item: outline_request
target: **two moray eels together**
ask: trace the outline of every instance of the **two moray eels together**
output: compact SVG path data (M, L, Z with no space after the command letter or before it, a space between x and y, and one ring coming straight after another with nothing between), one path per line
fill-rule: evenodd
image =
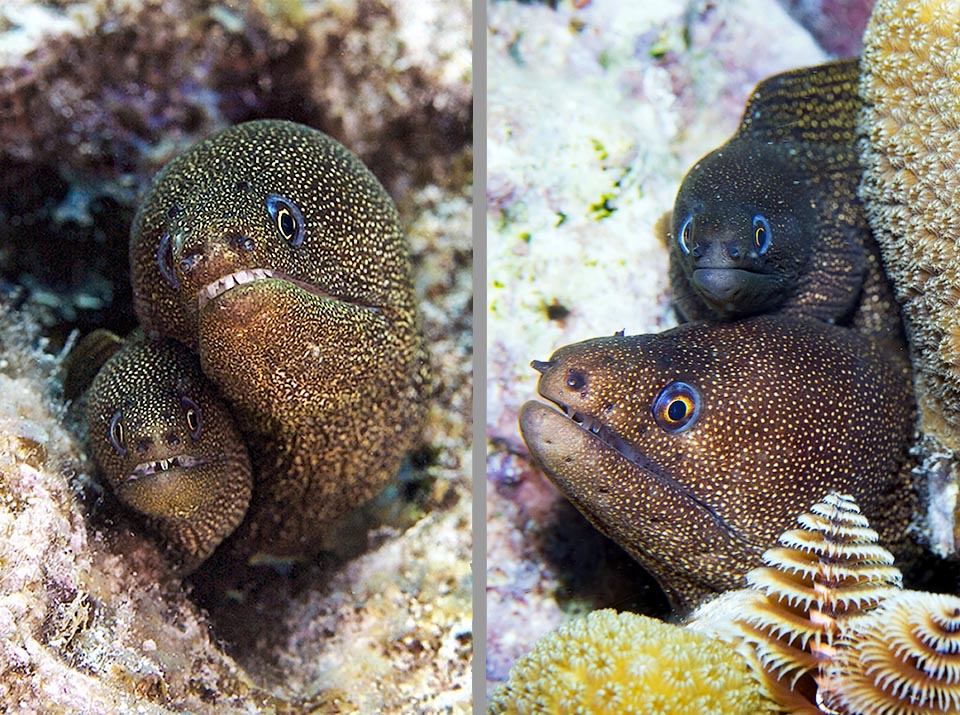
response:
M854 143L858 108L856 60L774 76L756 87L735 137L691 168L678 193L670 224L670 277L679 314L692 322L662 334L600 338L561 348L548 361L532 363L541 374L538 391L550 404L529 401L521 410L520 427L530 451L559 489L598 527L655 575L676 609L685 610L711 594L735 587L810 500L827 489L852 493L887 540L899 541L912 513L906 456L915 418L910 369L897 307L857 196L859 173Z
M139 366L110 369L91 388L90 437L109 482L120 486L120 497L149 518L182 562L197 563L212 547L173 536L183 521L180 502L192 498L173 487L159 491L146 510L143 500L124 499L131 469L117 449L112 416L126 400L172 430L188 415L162 402L160 394L178 380L209 382L209 392L224 403L251 457L252 490L232 486L238 475L224 468L219 482L211 475L202 499L217 495L216 513L207 509L203 516L221 539L232 531L229 550L236 555L300 556L316 550L329 523L376 495L397 472L404 453L411 448L424 416L423 397L427 383L425 349L420 333L406 244L392 200L366 167L344 147L321 132L291 122L266 120L234 126L204 141L172 160L156 177L135 218L129 243L135 306L144 330L151 339L175 340L198 364L175 380L166 369L181 358L154 354ZM236 443L218 420L202 436L232 454ZM200 404L209 397L202 390L186 396L203 411L205 425L220 411ZM130 440L133 424L123 424Z

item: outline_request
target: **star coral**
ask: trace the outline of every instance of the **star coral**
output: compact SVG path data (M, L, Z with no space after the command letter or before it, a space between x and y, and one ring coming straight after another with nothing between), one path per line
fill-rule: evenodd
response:
M945 453L948 470L938 469L942 476L931 483L931 504L947 504L940 519L935 508L930 514L931 543L942 556L955 552L959 533L956 527L958 477L953 455L960 449L960 316L958 309L960 262L956 239L960 238L960 213L955 202L960 181L960 110L956 101L960 68L960 5L954 0L879 0L864 38L861 68L861 95L866 105L860 127L866 138L861 155L865 170L861 191L870 223L882 251L889 276L894 283L912 345L924 451L929 464Z
M773 711L771 705L761 697L744 664L726 644L695 632L639 615L603 609L568 624L542 639L511 670L509 681L493 694L489 711L490 715L542 713L561 715L568 713L660 713L664 715L691 713L758 714Z

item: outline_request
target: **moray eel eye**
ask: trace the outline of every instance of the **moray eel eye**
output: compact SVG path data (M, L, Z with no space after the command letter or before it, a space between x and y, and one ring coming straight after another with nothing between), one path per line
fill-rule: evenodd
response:
M678 242L681 249L684 254L690 254L690 243L692 236L693 227L692 226L693 215L691 213L684 221L681 227L678 237Z
M304 222L299 209L290 201L280 195L269 195L266 200L267 209L280 235L293 246L299 246L304 239Z
M200 436L202 426L200 406L188 397L181 397L180 402L189 431L192 439L196 441Z
M175 289L179 289L179 283L174 269L173 260L173 254L170 235L169 232L165 232L160 240L157 251L157 263L161 274L166 281Z
M124 444L124 431L122 423L122 412L119 410L114 413L109 424L108 437L110 442L113 447L121 456L126 454L126 450Z
M653 411L656 422L665 431L673 434L683 432L694 424L699 414L700 408L700 396L696 389L684 382L674 382L669 384L661 391L654 404Z
M566 386L570 389L576 391L582 390L587 385L587 377L581 370L570 370L566 379Z
M761 255L767 251L770 245L771 239L771 232L770 227L764 216L758 214L753 217L753 224L755 240L755 244Z

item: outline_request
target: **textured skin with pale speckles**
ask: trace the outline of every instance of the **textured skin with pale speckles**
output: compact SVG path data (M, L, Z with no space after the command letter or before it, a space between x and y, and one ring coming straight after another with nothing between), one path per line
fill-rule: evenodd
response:
M832 490L852 494L885 541L899 543L912 511L904 462L915 416L907 355L891 353L851 331L808 319L763 316L725 324L692 323L660 334L598 338L559 349L541 369L539 394L566 410L566 414L540 402L527 402L519 418L524 439L553 482L602 531L616 541L657 577L675 607L686 610L710 594L743 585L745 572L760 564L760 556L816 496ZM678 380L695 388L699 413L686 430L670 434L655 418L654 405L663 388Z
M254 468L254 492L247 518L232 540L236 552L294 556L315 551L328 523L377 494L397 472L403 454L413 445L423 419L426 367L406 244L393 203L379 183L355 156L324 133L290 122L267 120L237 125L201 143L173 160L158 174L135 219L130 246L135 306L146 331L175 338L198 351L204 373L214 382L231 407L250 450ZM267 196L279 194L301 211L304 227L302 244L296 245L284 238L266 206ZM270 269L272 277L237 285L200 307L198 296L205 287L244 269ZM169 265L176 277L176 288L160 272L157 256L163 234L169 235Z
M252 490L251 468L247 450L228 408L201 370L197 356L179 343L169 339L146 340L141 337L126 341L103 365L90 386L86 412L89 443L106 480L121 502L146 518L153 529L162 537L183 572L192 571L236 528L246 513ZM90 349L107 331L96 331L77 346L75 356L90 355ZM198 432L191 431L182 398L188 398L197 409ZM119 411L120 452L112 443L109 435L112 417ZM150 464L153 468L144 473L137 466Z
M827 322L852 325L864 334L900 338L899 313L857 195L861 172L855 147L857 115L861 105L858 95L859 64L855 58L776 75L759 84L750 97L739 130L726 144L701 159L688 173L679 189L672 215L669 242L671 283L679 313L687 320L728 319L773 312L816 318ZM756 237L758 214L768 221L770 246L761 253ZM686 227L688 253L683 251L679 240L688 217L693 217Z

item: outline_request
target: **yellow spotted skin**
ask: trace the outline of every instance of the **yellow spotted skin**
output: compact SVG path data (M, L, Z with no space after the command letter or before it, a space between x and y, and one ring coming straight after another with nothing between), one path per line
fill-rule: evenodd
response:
M135 306L146 331L175 338L198 351L204 372L232 407L254 463L254 493L248 516L232 541L236 553L296 556L314 552L330 522L378 493L397 472L402 456L413 445L423 419L426 365L405 241L392 200L366 167L340 144L319 131L292 122L265 120L238 125L208 139L171 161L157 176L135 219L130 247ZM244 276L234 288L230 275Z
M858 95L859 66L854 58L776 75L759 84L748 101L739 130L727 143L704 157L687 173L675 199L669 236L670 278L678 311L685 320L730 319L771 312L816 318L827 322L852 325L865 334L900 338L899 313L856 192L861 173L855 146L857 118L861 105Z
M242 522L252 494L252 472L247 450L226 404L202 373L197 356L177 342L168 339L146 340L141 337L127 341L106 361L91 383L86 413L89 443L107 483L122 503L145 518L152 529L158 533L182 572L192 571Z
M898 542L912 512L904 462L915 416L906 354L893 354L849 331L809 319L765 316L722 324L691 323L661 334L599 338L561 348L545 363L533 363L542 373L538 392L567 413L540 402L527 402L519 420L525 442L553 482L597 526L656 576L676 609L685 610L711 594L742 585L745 573L760 564L760 556L816 494L832 489L852 494L881 534ZM694 413L670 402L692 398ZM666 405L657 401L662 392L670 397Z

